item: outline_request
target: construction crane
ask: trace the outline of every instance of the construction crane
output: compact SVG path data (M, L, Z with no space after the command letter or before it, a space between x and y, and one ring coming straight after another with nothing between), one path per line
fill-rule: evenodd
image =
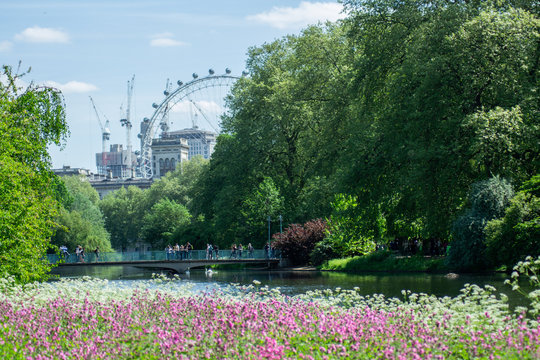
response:
M127 150L126 165L127 163L126 172L123 177L133 177L132 170L133 172L132 160L131 156L132 152L131 137L131 131L132 125L130 117L131 103L132 98L135 75L134 74L131 80L127 82L127 100L126 117L120 120L122 126L126 127L126 144Z
M108 142L110 139L110 137L109 120L103 115L106 120L105 125L103 125L102 121L101 121L99 113L91 96L89 96L91 102L94 110L102 132L102 153L103 153L107 152Z

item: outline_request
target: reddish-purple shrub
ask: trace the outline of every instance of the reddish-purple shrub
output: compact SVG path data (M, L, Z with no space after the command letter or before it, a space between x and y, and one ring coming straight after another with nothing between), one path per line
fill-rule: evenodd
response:
M273 246L281 251L281 257L289 259L293 265L307 264L309 261L311 252L314 248L316 244L324 238L327 225L325 220L320 219L315 219L302 224L291 224L286 228L282 234L273 234Z

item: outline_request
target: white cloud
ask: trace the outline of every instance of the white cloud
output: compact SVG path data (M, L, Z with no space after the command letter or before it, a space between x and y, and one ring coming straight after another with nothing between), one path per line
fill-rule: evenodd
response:
M15 39L21 41L35 43L69 43L69 38L68 34L62 31L50 28L45 28L34 26L35 27L28 28L24 30L20 33L15 35Z
M11 50L13 44L11 42L7 41L0 41L0 52L2 52Z
M314 3L303 1L297 8L287 7L274 7L270 11L253 15L247 17L248 20L266 24L279 29L295 29L319 22L330 21L335 21L339 19L345 18L346 14L342 13L343 7L341 4L333 2L314 2Z
M150 45L154 47L172 47L183 46L187 45L187 43L179 41L169 38L157 38L151 40Z
M44 85L58 89L64 94L75 93L84 93L99 90L95 85L77 81L70 81L64 84L62 84L52 81L46 81Z
M152 36L152 41L151 39L150 45L154 47L173 47L189 45L187 43L180 41L174 39L174 34L173 34L169 32L166 32L158 34Z

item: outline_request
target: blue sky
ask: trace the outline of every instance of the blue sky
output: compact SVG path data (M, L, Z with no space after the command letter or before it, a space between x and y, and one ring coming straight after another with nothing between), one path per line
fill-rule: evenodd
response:
M152 102L161 102L167 79L189 81L194 71L202 76L211 68L221 75L227 67L232 70L233 75L240 75L244 69L248 47L261 45L291 33L296 34L307 25L328 20L333 21L344 16L341 5L335 2L282 0L274 1L245 0L233 1L185 1L181 0L147 1L78 1L18 0L0 2L0 64L16 67L20 60L23 68L31 67L32 71L23 80L56 87L63 91L66 101L67 119L71 133L64 150L50 148L54 169L66 165L85 168L95 171L95 153L101 151L101 131L89 98L91 96L103 118L110 119L111 143L126 144L126 133L120 124L127 102L127 81L135 75L131 111L133 127L132 140L134 151L138 149L137 133L141 119L153 114Z

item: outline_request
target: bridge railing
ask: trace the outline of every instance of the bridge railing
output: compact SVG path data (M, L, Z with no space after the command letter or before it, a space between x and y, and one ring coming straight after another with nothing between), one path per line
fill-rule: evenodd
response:
M98 257L94 252L89 252L85 253L84 258L77 257L76 254L72 253L64 257L56 254L47 254L48 261L53 264L61 261L65 263L96 262L113 262L142 261L157 260L161 261L172 260L176 261L185 260L203 260L207 259L212 260L247 259L258 259L279 258L279 253L276 251L267 252L261 249L256 249L251 252L244 250L240 253L238 250L233 254L232 250L219 250L217 254L213 251L210 258L206 250L193 250L189 252L166 253L165 251L126 252L101 252Z

